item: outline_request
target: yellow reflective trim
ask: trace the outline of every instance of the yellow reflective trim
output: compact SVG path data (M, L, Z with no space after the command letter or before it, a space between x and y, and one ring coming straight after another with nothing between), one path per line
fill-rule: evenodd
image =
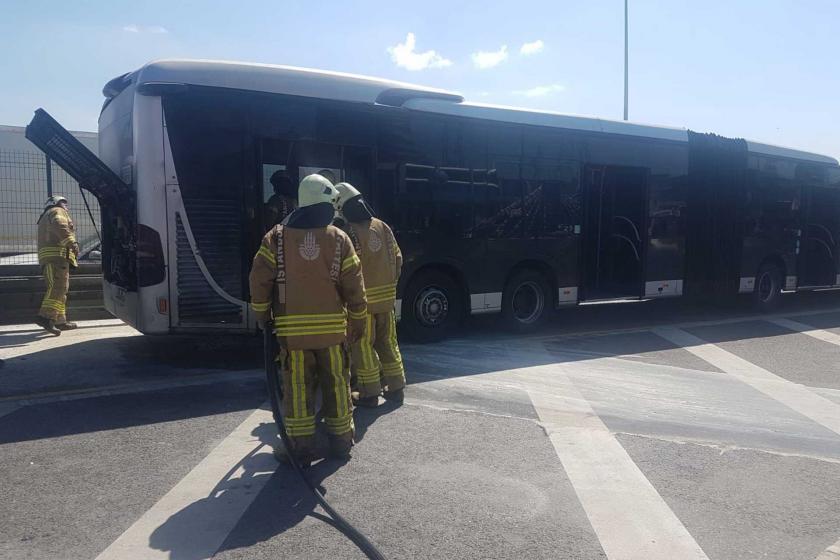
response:
M62 246L65 247L70 244L75 243L76 241L75 237L71 235L58 243Z
M336 410L339 417L344 416L350 413L348 402L347 388L343 376L343 361L340 350L338 346L332 346L330 349L330 372L334 380L335 385L334 389L336 400Z
M367 315L367 311L368 310L364 309L362 311L356 312L352 311L348 311L349 316L351 319L358 320L365 319Z
M272 266L276 266L276 257L268 247L262 244L257 253L260 257L261 256L267 260Z
M305 399L305 393L303 375L303 352L300 350L291 350L289 356L292 391L292 407L293 417L298 418L302 418L305 411L305 401L303 403L299 393L303 393Z
M368 304L373 304L387 302L395 298L395 294L389 294L391 295L378 296L368 299Z
M396 296L396 289L392 289L388 291L382 292L367 293L366 295L368 299L376 299L388 296Z
M261 312L267 311L271 305L270 302L263 303L251 302L250 306L254 311Z
M305 319L325 319L329 318L332 319L344 319L344 313L335 313L333 314L312 314L290 315L286 315L280 316L275 319L275 322L287 322L300 320Z
M374 319L373 315L368 314L366 325L366 332L360 343L362 354L362 366L365 371L376 371L378 376L378 358L375 357L374 351L372 346L374 338Z
M285 423L288 425L299 426L303 426L307 425L314 424L315 420L315 416L302 417L301 418L291 417L285 417Z
M342 319L343 320L315 321L305 321L289 323L281 323L275 322L275 327L278 328L294 329L307 328L342 328L346 327L346 320Z
M366 293L376 293L386 291L396 290L396 283L392 284L389 284L381 286L375 287L366 288Z
M360 265L360 260L357 255L353 255L343 260L345 261L342 262L341 273L348 269L356 265Z
M343 326L342 328L327 330L290 330L276 329L274 333L278 336L302 336L317 335L340 334L345 334L346 330Z

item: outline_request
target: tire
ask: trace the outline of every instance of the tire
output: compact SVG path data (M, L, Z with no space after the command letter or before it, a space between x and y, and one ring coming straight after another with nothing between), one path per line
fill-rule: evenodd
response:
M550 285L541 273L531 270L524 270L517 273L509 280L504 289L502 300L502 314L505 325L514 330L521 332L535 329L546 319L553 303Z
M753 307L758 311L764 313L772 311L778 307L781 298L782 280L782 273L780 269L777 265L768 263L761 266L756 277L754 291L752 296L753 300Z
M444 272L434 270L422 271L409 282L402 301L402 315L400 326L403 333L412 340L418 342L434 342L448 337L461 323L464 317L463 291L456 281Z

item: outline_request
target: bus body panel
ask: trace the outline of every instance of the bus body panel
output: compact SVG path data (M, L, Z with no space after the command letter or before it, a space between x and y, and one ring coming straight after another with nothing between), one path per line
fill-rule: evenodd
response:
M129 85L120 94L113 98L105 105L99 118L99 157L111 170L136 191L136 185L134 175L135 148L134 127L134 107L135 89L134 85ZM103 240L103 295L105 308L113 315L140 330L140 315L132 282L125 282L122 274L114 274L114 269L125 266L125 262L116 259L116 249L111 242L107 229L111 219L109 207L101 207L101 221ZM135 255L128 255L127 258L133 259Z
M167 213L163 140L161 97L137 94L134 105L135 181L137 188L137 216L139 226L149 228L158 234L159 240L150 250L161 252L163 268L169 269L170 256L164 248L168 243ZM169 304L171 297L165 271L161 281L150 285L141 278L138 287L137 299L138 311L138 327L141 331L149 333L167 333L170 327ZM144 257L138 254L138 259Z

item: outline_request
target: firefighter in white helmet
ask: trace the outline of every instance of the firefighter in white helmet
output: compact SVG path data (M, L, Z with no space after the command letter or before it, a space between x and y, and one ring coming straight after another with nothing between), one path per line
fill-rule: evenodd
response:
M351 364L356 390L353 394L355 404L370 407L377 406L380 393L389 401L402 403L404 398L405 377L403 364L397 340L394 310L396 288L402 265L401 251L389 226L375 217L372 210L364 200L360 192L349 183L339 183L336 187L338 194L336 208L361 260L366 289L368 306L366 335L351 346Z
M284 223L277 225L266 234L253 261L250 277L251 306L261 323L273 316L273 327L281 349L278 359L282 366L283 398L283 418L294 449L288 450L305 466L321 457L315 445L316 419L316 388L320 388L323 406L321 410L330 444L330 456L349 459L354 433L347 361L344 348L348 333L351 343L364 335L367 307L360 263L348 234L331 225L337 191L328 180L316 174L308 176L301 181L298 193L299 206Z
M79 253L79 246L76 240L74 224L68 210L68 201L64 196L54 195L47 199L43 212L38 220L37 242L38 258L47 287L35 323L56 336L61 335L61 331L75 329L77 325L66 320L66 301L69 288L69 270L77 267L77 257Z

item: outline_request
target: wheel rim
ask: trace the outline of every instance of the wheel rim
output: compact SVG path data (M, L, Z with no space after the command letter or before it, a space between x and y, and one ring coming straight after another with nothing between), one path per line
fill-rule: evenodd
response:
M415 314L420 324L426 327L440 327L447 320L449 308L449 302L446 293L441 289L435 286L429 286L420 291L415 301Z
M518 285L513 294L511 299L513 316L518 322L525 323L534 323L541 315L545 305L545 297L541 288L537 282L531 281L527 281Z
M773 282L771 274L766 272L761 275L759 279L758 290L759 299L763 302L765 302L772 298L773 290Z

